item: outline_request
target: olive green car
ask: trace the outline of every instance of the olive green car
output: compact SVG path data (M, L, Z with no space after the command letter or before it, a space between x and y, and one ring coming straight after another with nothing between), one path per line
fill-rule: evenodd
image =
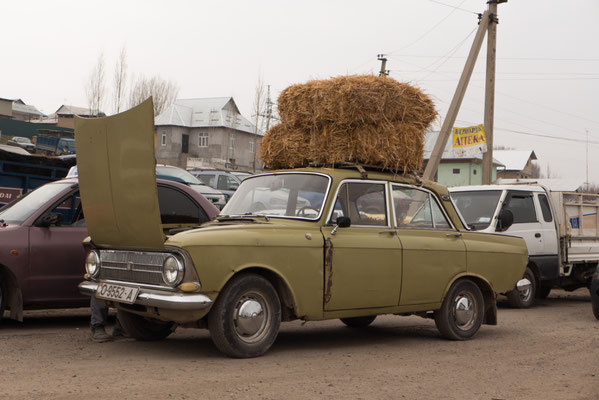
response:
M178 326L208 328L215 345L229 357L253 357L265 353L276 339L281 321L339 319L351 327L365 327L381 314L418 315L433 318L443 336L457 340L469 339L476 334L482 324L497 324L496 293L511 290L522 276L527 262L527 247L521 238L469 232L457 213L445 187L408 177L352 168L311 168L271 172L246 178L215 221L172 234L160 225L155 185L151 118L146 123L147 105L113 117L76 121L79 176L84 211L91 238L87 240L86 280L80 284L80 291L116 308L122 325L132 337L141 340L165 339Z

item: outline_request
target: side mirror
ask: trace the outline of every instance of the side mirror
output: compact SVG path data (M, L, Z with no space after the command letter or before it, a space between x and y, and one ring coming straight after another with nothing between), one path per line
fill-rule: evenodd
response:
M351 226L351 220L350 218L345 216L342 216L337 218L336 223L340 228L346 228Z
M63 215L58 213L50 213L43 216L42 217L39 221L38 226L43 227L49 227L53 225L56 226L61 226L63 221Z
M513 218L514 220L513 214L510 210L506 209L502 209L499 214L498 216L498 220L497 224L496 231L501 232L503 232L507 230L513 223Z

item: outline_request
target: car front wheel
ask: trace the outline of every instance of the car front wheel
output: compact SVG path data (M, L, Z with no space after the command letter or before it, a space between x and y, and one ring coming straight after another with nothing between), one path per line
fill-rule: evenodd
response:
M170 335L173 331L173 324L155 320L151 320L136 314L130 313L119 309L117 312L117 317L123 328L128 335L136 340L145 341L155 341L164 339Z
M444 337L454 340L466 340L472 338L478 331L482 323L484 315L484 300L481 291L475 283L469 280L459 280L452 285L445 298L440 309L434 312L434 317L437 328Z
M278 294L270 282L261 276L253 274L246 274L233 278L222 290L208 316L208 326L213 342L217 348L230 357L241 358L257 357L265 353L274 342L278 334L281 318L281 306Z
M537 289L537 285L536 281L535 276L531 269L527 267L523 276L524 279L528 279L531 283L530 288L522 292L516 289L514 289L506 293L509 305L514 308L528 308L532 306L535 300Z

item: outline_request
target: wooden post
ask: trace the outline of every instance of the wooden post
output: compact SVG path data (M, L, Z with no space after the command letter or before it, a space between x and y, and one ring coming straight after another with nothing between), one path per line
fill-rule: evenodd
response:
M483 153L482 170L482 184L492 184L493 156L494 112L496 53L497 19L497 1L489 1L488 13L489 11L489 21L487 41L487 54L486 75L485 96L484 125L487 144L487 152Z
M471 76L487 30L489 22L489 11L487 10L482 15L477 32L457 87L445 119L443 122L438 138L424 172L423 178L429 180L433 180L441 159L443 151L449 138L468 85Z

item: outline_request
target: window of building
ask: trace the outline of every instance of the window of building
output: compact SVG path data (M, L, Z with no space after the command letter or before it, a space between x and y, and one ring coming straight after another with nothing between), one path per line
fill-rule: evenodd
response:
M199 133L199 141L198 143L199 147L208 147L208 133L204 132L203 133Z
M473 175L476 175L477 174L477 170L475 168L473 171Z
M184 153L188 153L189 151L189 135L185 134L182 134L182 148L181 152Z
M236 148L235 147L235 134L231 133L233 134L230 134L229 148L232 149Z
M460 169L458 168L454 168L453 170L453 174L460 174Z
M161 136L161 145L164 146L166 145L166 133L162 133Z
M254 153L255 151L255 145L254 141L250 141L249 144L249 151L250 153Z

